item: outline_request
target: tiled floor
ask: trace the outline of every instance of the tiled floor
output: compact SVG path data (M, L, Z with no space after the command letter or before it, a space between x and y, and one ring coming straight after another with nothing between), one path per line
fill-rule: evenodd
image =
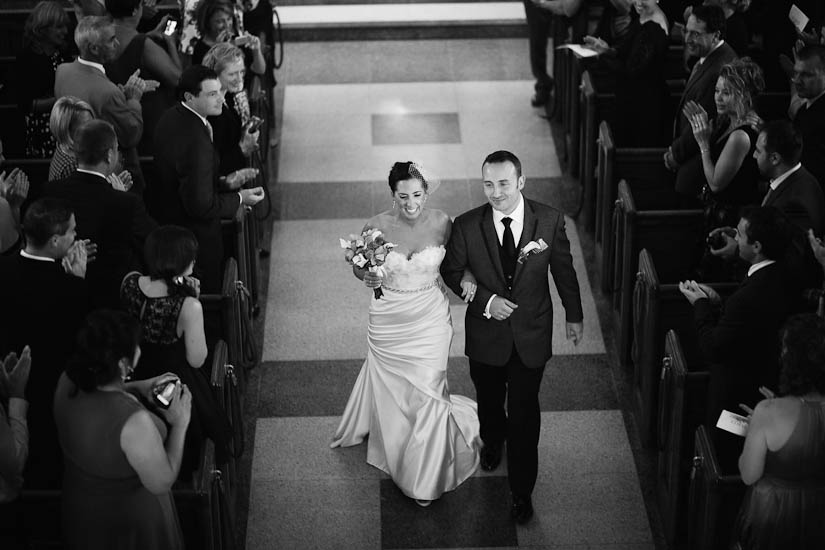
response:
M368 294L343 262L337 238L359 230L366 219L392 204L385 177L394 160L421 161L443 181L428 204L453 216L485 202L479 183L480 162L492 149L507 148L520 155L528 178L524 195L572 212L578 191L562 178L549 125L528 103L532 90L524 40L432 40L406 41L301 43L292 45L281 73L279 117L282 128L266 310L263 364L257 373L250 406L257 413L247 529L247 549L354 548L509 548L654 550L638 476L609 363L577 229L569 217L566 223L585 308L585 340L575 349L563 339L561 306L556 300L555 354L547 368L540 393L542 417L538 483L533 497L537 515L528 526L517 526L508 518L509 492L504 464L495 473L480 472L424 510L402 495L385 473L365 464L366 446L329 450L329 443L365 354ZM475 397L463 348L463 302L450 298L455 333L448 368L449 386L454 393Z

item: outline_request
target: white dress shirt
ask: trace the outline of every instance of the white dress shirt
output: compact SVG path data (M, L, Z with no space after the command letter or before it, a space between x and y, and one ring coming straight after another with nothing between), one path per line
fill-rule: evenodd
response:
M525 205L523 196L520 192L518 203L514 211L508 215L494 209L492 214L495 229L499 244L502 244L505 227L501 220L505 217L509 217L512 220L510 224L510 228L513 234L515 248L517 252L524 225L524 213ZM497 294L493 294L488 301L485 307L484 314L484 318L491 319L490 306Z
M764 260L755 264L751 265L748 271L747 276L748 278L752 276L755 272L771 264L775 263L775 260Z

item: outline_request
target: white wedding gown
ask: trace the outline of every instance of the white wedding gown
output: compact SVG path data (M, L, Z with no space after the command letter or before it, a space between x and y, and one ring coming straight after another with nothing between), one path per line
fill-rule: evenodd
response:
M476 403L468 398L450 394L447 383L446 368L453 333L448 300L438 281L439 266L445 254L444 246L430 246L408 258L398 252L390 252L386 258L383 297L372 300L370 307L367 356L356 381L331 447L357 445L368 436L367 462L389 474L400 489L410 498L433 501L446 491L453 490L476 471L479 460L480 439Z

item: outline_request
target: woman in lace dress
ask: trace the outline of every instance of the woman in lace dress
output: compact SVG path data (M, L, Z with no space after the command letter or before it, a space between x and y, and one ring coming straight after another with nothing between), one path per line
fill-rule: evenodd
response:
M463 396L451 395L447 386L446 371L451 339L453 334L448 299L439 282L439 271L452 223L447 213L425 207L429 184L413 162L395 163L388 177L393 199L393 208L370 219L365 226L378 229L396 246L386 257L383 275L354 267L354 274L370 288L382 287L383 296L370 302L367 357L357 379L331 447L360 444L368 436L367 462L389 474L403 493L425 506L445 492L454 489L474 472L479 462L479 427L475 402ZM475 291L469 273L463 284L466 298Z

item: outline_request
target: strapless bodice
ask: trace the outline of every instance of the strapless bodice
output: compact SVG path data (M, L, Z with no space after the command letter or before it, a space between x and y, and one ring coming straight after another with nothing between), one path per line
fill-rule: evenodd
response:
M431 284L438 278L440 265L446 252L444 246L429 246L407 258L402 254L392 250L387 256L384 265L385 273L384 286L391 289L409 290L421 288Z

